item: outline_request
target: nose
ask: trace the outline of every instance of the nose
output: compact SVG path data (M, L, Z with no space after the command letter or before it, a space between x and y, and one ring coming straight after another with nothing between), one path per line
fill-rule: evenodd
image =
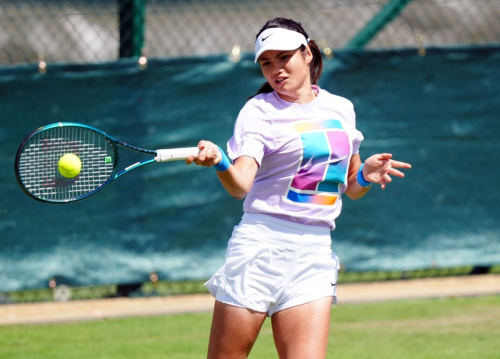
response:
M282 72L282 68L281 64L277 63L275 63L274 65L273 63L272 73L273 75L277 75Z

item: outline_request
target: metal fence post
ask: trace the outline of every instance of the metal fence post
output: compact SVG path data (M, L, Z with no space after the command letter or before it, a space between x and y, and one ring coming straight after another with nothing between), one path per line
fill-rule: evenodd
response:
M139 57L141 54L141 50L144 46L145 13L145 0L118 0L119 6L119 32L120 36L119 55L120 58L131 57Z
M374 16L364 28L353 38L349 42L344 48L353 50L357 49L361 49L373 38L405 8L412 0L391 0L380 10L378 14Z

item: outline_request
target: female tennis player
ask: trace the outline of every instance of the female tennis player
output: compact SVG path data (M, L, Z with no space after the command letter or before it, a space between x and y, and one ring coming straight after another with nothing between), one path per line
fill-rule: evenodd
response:
M222 149L208 141L199 141L199 156L187 158L186 162L204 166L214 166L221 183L231 195L244 201L244 215L229 241L224 265L205 285L216 299L207 358L247 358L267 315L271 318L274 338L279 358L324 358L326 354L330 319L330 307L336 296L336 284L339 260L332 251L330 234L341 211L343 192L351 199L359 199L368 192L372 183L379 184L384 190L392 177L405 175L395 168L411 168L410 164L393 160L390 153L376 154L361 162L359 148L364 135L356 129L354 107L349 100L329 93L317 85L322 69L321 51L299 23L289 19L277 18L266 23L257 36L254 61L259 63L266 82L254 97L250 99L239 113L232 138L228 141L227 150L231 163Z

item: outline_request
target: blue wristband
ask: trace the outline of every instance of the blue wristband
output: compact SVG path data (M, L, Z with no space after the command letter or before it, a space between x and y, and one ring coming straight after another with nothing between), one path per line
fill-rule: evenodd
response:
M364 162L360 167L357 174L357 181L359 185L363 187L367 187L371 185L371 182L366 181L363 175L362 171L364 164Z
M221 172L227 171L230 165L231 164L229 159L222 149L219 147L220 152L222 157L221 161L216 165L212 166L214 167L216 171Z

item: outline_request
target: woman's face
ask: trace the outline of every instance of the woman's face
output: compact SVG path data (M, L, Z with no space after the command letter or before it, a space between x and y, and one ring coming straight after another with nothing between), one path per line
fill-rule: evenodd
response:
M304 52L299 49L287 51L279 50L270 50L266 51L259 57L259 61L263 75L271 86L279 95L285 99L290 97L293 98L304 93L310 93L311 89L310 74L309 65L313 58L312 54L308 46Z

